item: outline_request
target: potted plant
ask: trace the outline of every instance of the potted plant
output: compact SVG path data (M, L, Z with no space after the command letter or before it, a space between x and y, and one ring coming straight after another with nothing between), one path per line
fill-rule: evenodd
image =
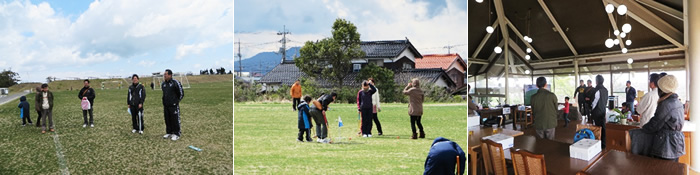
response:
M628 111L624 113L620 110L616 108L613 110L619 114L614 118L618 119L618 123L625 125L627 124L627 117L629 113L629 111Z

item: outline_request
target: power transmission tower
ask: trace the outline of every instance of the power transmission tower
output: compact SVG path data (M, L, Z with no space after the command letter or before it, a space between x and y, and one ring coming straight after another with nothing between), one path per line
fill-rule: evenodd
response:
M240 47L241 43L239 38L239 41L235 43L238 44L238 51L237 55L239 58L239 64L238 62L239 66L238 75L239 77L242 76L242 64L241 59L242 61L242 56L240 52Z
M280 62L284 63L286 58L286 41L287 43L286 35L291 33L286 30L286 25L283 26L283 31L277 33L277 35L282 35L283 37L283 39L279 41L282 43L282 48L281 46L280 51L282 54L282 61Z

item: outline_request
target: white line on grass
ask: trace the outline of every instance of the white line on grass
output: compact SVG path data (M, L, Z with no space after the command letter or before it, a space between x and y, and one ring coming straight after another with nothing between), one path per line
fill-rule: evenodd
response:
M70 173L68 169L67 163L64 158L64 156L62 152L62 147L59 140L58 134L55 132L54 131L53 138L54 142L56 151L57 159L58 157L58 162L61 174L64 175L70 175ZM55 124L54 127L55 129Z

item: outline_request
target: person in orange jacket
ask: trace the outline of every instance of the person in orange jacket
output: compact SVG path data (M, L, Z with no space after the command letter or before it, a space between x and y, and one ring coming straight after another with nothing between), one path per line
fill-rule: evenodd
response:
M290 90L290 94L293 100L293 111L296 111L297 109L297 105L299 105L301 100L300 100L302 95L302 91L301 87L300 82L298 79L291 87Z

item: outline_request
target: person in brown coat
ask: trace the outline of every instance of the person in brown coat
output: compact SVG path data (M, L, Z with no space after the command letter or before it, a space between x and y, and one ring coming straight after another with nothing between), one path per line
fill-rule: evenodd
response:
M402 93L409 96L408 114L411 117L412 139L417 139L416 129L415 125L417 125L420 131L420 138L425 138L425 134L421 123L421 119L423 112L423 106L424 94L419 85L419 80L414 78L411 82L407 84Z

